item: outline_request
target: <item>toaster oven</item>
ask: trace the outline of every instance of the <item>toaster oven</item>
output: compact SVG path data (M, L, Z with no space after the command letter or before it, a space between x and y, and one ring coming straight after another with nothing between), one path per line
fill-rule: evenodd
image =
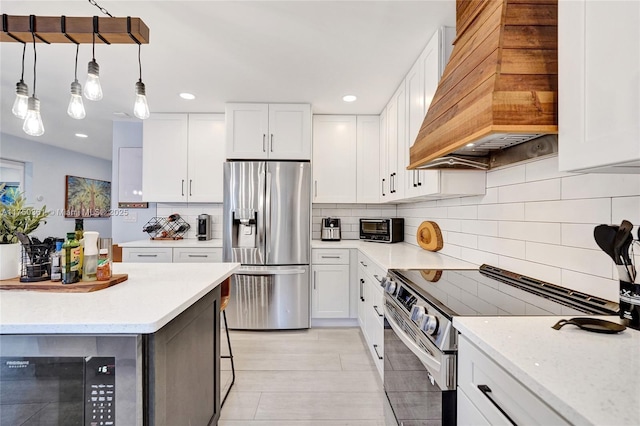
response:
M360 240L389 243L402 242L404 239L404 218L384 218L366 219L360 219L359 232Z

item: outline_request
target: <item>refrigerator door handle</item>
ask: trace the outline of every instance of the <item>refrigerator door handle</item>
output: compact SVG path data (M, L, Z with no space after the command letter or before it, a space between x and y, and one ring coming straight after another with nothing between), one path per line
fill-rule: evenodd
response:
M239 275L291 275L304 274L306 269L301 268L279 269L276 270L272 269L244 269L242 268L234 272L234 274Z
M272 215L271 208L272 204L271 195L271 188L272 174L267 171L266 174L266 185L265 206L264 210L265 218L265 244L266 248L265 259L268 264L270 262L271 242L271 219Z

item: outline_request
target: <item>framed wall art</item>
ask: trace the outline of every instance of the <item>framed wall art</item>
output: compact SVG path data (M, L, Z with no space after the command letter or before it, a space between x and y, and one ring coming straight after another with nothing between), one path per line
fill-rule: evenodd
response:
M111 182L74 176L66 175L65 198L65 218L106 218L110 217L111 209Z

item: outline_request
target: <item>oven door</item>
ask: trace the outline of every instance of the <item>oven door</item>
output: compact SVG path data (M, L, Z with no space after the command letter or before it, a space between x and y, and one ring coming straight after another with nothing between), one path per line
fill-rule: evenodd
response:
M413 340L403 327L409 327L408 322L400 326L394 318L386 306L385 308L384 343L385 353L384 376L384 390L391 406L396 423L400 426L437 425L456 425L456 392L455 387L451 390L442 390L425 365L409 348L405 342Z

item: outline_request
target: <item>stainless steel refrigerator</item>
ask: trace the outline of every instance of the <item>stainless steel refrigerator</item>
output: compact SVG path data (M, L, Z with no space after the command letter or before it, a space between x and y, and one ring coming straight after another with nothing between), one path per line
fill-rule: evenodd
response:
M230 302L225 310L230 328L260 330L309 328L309 314L311 206L310 194L311 171L309 162L259 161L232 161L224 164L223 247L223 258L225 262L239 262L244 266L232 277Z

